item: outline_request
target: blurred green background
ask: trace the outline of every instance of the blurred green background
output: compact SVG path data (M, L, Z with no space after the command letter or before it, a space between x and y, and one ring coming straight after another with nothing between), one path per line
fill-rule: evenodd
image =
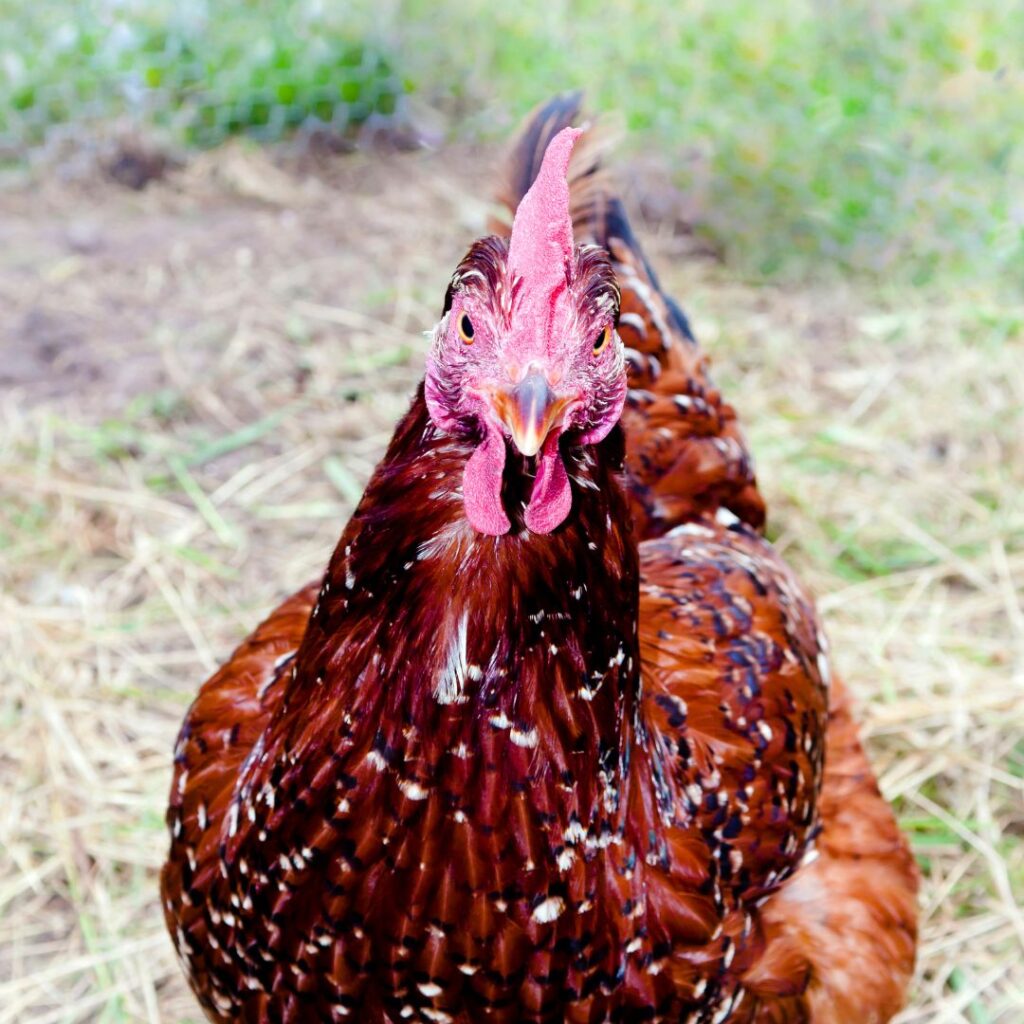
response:
M1024 282L1024 6L1016 0L817 0L697 0L683 4L547 0L501 5L475 0L286 3L263 0L110 0L95 2L0 0L0 160L10 165L71 145L111 120L147 128L177 147L211 146L236 133L272 141L315 129L350 138L368 124L416 119L418 110L438 111L443 132L473 138L504 137L524 111L557 90L584 86L594 111L620 110L631 130L627 146L669 159L678 185L693 198L694 226L741 272L770 277L854 272L904 284L928 284L1018 295Z

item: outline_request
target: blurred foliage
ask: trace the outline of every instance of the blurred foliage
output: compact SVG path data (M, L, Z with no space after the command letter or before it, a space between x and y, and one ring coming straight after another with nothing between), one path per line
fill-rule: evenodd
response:
M328 20L312 5L273 3L138 2L46 0L28 6L0 0L0 156L69 140L87 141L89 131L113 119L168 128L175 139L197 146L215 145L231 135L244 133L270 142L297 128L322 129L342 135L375 118L392 116L406 87L395 74L385 49Z
M444 38L421 32L403 48L410 55L431 48L433 81L442 83L449 98L470 112L479 96L518 115L556 90L583 86L594 110L622 110L638 147L649 148L673 163L678 183L692 198L698 227L722 245L729 261L754 273L774 275L820 268L854 269L913 283L994 279L1018 291L1024 280L1024 8L1020 0L777 0L690 0L686 4L631 3L626 0L555 0L517 5L491 5L479 0L445 0L443 15L429 0L409 0L402 12L407 35L428 18L444 27Z
M273 140L302 125L343 132L396 111L408 90L451 115L452 130L468 138L505 137L528 107L565 88L585 87L593 111L621 110L632 132L631 144L670 162L696 229L714 239L734 266L762 276L850 269L903 283L959 286L976 282L1021 292L1024 250L1024 3L1014 0L777 0L694 0L678 5L620 0L530 0L510 6L475 0L306 0L294 3L265 0L110 0L73 4L70 0L0 1L0 150L44 143L96 118L117 114L168 127L185 142L207 146L238 132Z

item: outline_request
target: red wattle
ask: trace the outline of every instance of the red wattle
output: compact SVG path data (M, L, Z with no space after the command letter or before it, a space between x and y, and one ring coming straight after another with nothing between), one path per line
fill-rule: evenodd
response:
M464 502L467 518L474 529L481 533L496 536L506 533L510 527L510 522L502 506L501 496L502 478L506 455L506 446L502 434L497 429L489 429L487 435L466 464L463 483Z
M546 440L539 459L538 471L525 517L526 526L533 532L539 534L550 533L565 520L571 510L572 500L570 482L559 449L558 432L552 432Z

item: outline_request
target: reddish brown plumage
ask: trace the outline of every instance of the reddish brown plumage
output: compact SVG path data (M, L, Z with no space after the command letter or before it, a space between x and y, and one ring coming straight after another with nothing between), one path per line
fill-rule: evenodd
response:
M501 538L478 535L466 522L458 483L475 441L446 435L430 422L420 391L338 544L322 583L299 592L272 614L201 690L179 737L168 818L173 841L162 879L166 919L193 985L210 1019L258 1021L361 1020L858 1022L887 1019L899 1006L914 957L916 877L911 859L863 757L845 698L828 679L827 655L812 605L759 531L764 509L734 413L715 390L681 313L661 294L614 199L608 199L588 168L574 180L578 229L609 250L622 296L619 330L629 348L631 391L621 426L597 446L562 446L574 493L572 514L546 537L523 530L521 511L530 466L510 456L504 495L513 530ZM572 102L555 101L533 123L513 165L513 203L528 185L544 142L576 113Z

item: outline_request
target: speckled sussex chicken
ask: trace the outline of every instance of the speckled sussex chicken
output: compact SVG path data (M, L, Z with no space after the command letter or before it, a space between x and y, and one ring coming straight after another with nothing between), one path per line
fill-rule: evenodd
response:
M173 841L161 881L167 925L193 988L210 1020L260 1022L686 1021L860 1023L886 1021L902 1004L916 949L916 870L866 761L810 599L760 531L765 511L733 409L720 397L680 309L661 291L585 138L569 167L577 100L557 99L533 117L514 152L504 201L515 214L510 234L477 240L453 275L420 385L320 581L277 608L202 688L179 734L168 818Z

